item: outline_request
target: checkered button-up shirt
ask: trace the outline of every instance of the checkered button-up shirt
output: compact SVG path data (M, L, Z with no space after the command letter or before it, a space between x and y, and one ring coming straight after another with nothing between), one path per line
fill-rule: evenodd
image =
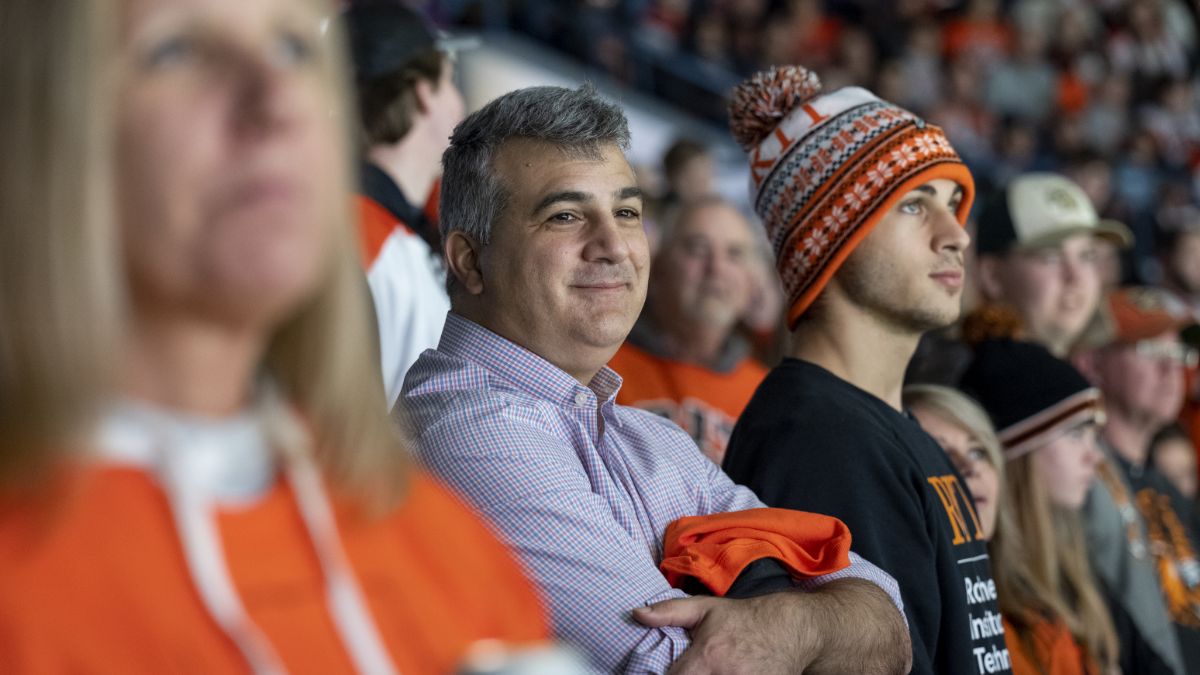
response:
M683 629L641 627L628 616L633 608L686 594L669 586L657 567L662 555L662 538L668 524L677 518L763 507L762 502L748 489L734 484L717 466L702 456L689 436L669 421L649 413L613 403L622 379L609 368L602 369L588 386L528 350L454 313L449 313L438 349L425 351L407 375L401 403L418 438L419 453L425 464L482 512L519 556L547 599L556 635L584 651L594 666L609 672L662 673L690 645ZM850 568L798 583L810 588L844 576L867 579L883 588L900 608L899 588L887 574L852 553Z

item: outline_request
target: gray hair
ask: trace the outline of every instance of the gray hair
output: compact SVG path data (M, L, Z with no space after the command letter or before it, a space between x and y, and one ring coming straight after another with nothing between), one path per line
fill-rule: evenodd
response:
M465 119L456 127L443 157L443 175L439 211L443 241L452 231L463 231L481 245L489 243L492 226L506 206L510 196L493 169L495 152L507 140L520 138L548 142L574 155L599 158L603 145L614 144L626 151L631 143L627 120L619 106L602 99L590 83L576 89L551 86L531 87L514 91L499 97Z

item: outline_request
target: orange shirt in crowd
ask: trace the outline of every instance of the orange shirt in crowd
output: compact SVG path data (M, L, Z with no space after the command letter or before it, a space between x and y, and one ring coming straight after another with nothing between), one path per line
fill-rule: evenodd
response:
M634 344L631 336L608 364L622 377L623 383L617 395L617 403L644 409L672 420L691 435L703 453L718 464L722 462L733 426L767 372L766 368L748 356L740 357L726 369L718 370L666 358Z
M1076 641L1064 623L1043 621L1035 625L1029 633L1028 644L1020 636L1015 626L1005 617L1003 621L1013 675L1098 675L1099 669Z
M132 468L101 468L79 479L68 497L36 503L8 501L0 509L0 673L246 673L249 669L242 655L205 610L189 573L166 495L146 472ZM400 508L381 520L366 521L335 500L341 541L378 629L398 671L407 674L454 672L474 641L491 637L522 645L547 639L549 630L539 598L514 559L474 514L431 478L416 475ZM216 516L227 567L247 613L276 650L285 668L292 673L348 673L354 670L329 613L321 568L288 484L281 481L254 504Z
M996 58L1005 56L1012 52L1013 36L1010 27L998 20L986 21L979 21L964 18L947 21L943 26L943 50L946 57L951 60L956 60L967 53L986 58Z

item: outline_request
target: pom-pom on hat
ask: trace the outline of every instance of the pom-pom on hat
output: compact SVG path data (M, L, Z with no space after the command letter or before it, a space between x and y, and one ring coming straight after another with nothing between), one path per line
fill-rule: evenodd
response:
M788 322L792 328L854 249L888 211L909 191L938 177L952 180L963 188L963 198L955 216L964 224L974 197L974 183L970 173L939 128L861 88L847 87L823 95L817 75L800 66L783 66L758 73L735 89L729 110L733 136L750 154L752 202L766 229L789 302Z

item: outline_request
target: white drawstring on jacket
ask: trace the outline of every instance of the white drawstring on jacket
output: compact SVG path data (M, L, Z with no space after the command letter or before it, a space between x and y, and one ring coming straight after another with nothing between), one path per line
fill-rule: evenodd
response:
M207 420L148 405L129 402L121 404L102 421L99 440L100 457L104 462L136 466L154 475L167 496L190 575L208 613L238 649L256 675L281 675L287 672L270 641L249 616L231 579L215 517L216 506L259 499L281 475L289 483L325 579L326 602L339 636L357 671L366 675L396 675L396 669L380 635L342 545L332 507L312 455L311 438L304 424L271 383L262 383L251 412L229 420Z

